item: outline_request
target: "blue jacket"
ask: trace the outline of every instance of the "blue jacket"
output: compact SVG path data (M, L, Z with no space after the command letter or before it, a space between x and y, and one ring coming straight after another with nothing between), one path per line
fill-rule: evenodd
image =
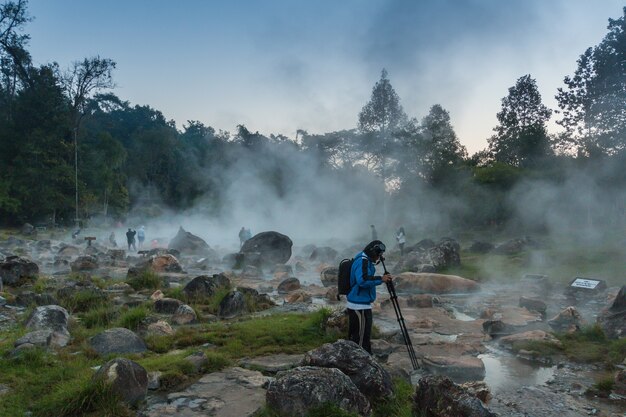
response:
M383 282L381 276L375 276L375 266L364 252L359 252L354 258L352 266L350 279L351 289L347 296L347 301L357 304L371 304L376 298L376 287Z

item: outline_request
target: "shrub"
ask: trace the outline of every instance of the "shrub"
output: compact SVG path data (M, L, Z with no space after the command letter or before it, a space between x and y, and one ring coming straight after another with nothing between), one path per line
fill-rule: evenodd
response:
M131 278L126 281L134 290L149 289L155 290L161 288L162 284L162 280L160 276L156 273L152 271L146 270Z

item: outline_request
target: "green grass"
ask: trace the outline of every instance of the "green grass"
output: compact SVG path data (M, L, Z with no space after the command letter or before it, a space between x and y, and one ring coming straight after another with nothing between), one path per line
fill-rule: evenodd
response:
M77 290L70 295L61 299L60 301L60 305L67 309L72 314L82 312L86 312L93 309L99 309L109 304L108 296L88 288L86 289L81 289Z
M126 282L136 291L144 289L156 290L162 288L163 281L161 277L156 273L152 271L143 271L135 277L129 278Z
M570 334L555 334L561 345L555 343L535 341L531 342L521 342L514 345L513 348L516 352L522 349L535 352L537 356L549 357L559 355L563 355L572 361L586 363L602 363L608 366L612 366L621 363L626 357L626 339L622 339L612 340L607 338L599 325L585 327L578 332Z
M593 389L598 391L608 396L611 392L614 386L614 376L610 373L606 373L603 377L599 378L593 386Z
M115 327L124 327L134 331L136 330L141 321L147 317L150 312L150 308L144 304L139 306L123 310L119 315L119 317L115 323Z
M86 328L107 327L119 317L119 308L108 305L100 305L94 308L93 308L81 315L79 315L80 321Z

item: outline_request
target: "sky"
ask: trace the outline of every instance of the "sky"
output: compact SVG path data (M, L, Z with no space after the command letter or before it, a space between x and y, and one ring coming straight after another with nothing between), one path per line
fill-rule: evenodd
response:
M382 69L386 70L408 116L422 119L433 104L440 104L450 112L452 123L462 144L472 153L485 148L503 98L519 77L529 74L536 79L545 104L557 109L554 97L565 76L574 73L577 57L603 39L609 19L622 17L624 4L615 0L313 0L205 0L168 1L162 0L29 0L29 10L34 19L26 28L31 37L29 49L36 64L56 62L64 69L74 61L97 55L117 61L115 94L132 104L150 105L182 127L189 120L197 120L218 130L235 131L238 124L267 135L280 133L293 138L299 128L315 134L357 127L358 113L368 100ZM557 131L558 127L551 121L550 130Z

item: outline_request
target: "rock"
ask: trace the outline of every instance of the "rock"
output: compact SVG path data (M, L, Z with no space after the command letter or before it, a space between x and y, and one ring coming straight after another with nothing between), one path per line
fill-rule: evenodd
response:
M58 252L58 255L65 258L71 258L79 255L80 254L80 250L78 247L70 245L65 245L60 248Z
M301 288L300 282L297 278L293 277L291 277L286 279L279 284L277 288L278 293L282 294L297 290Z
M425 273L420 273L404 272L395 277L394 282L397 290L414 291L425 293L443 294L454 293L464 293L478 291L480 288L479 284L474 281L453 275L449 275Z
M210 277L206 275L197 276L193 279L183 288L183 292L191 299L198 299L207 298L213 296L218 288L231 288L231 283L228 277L223 274L215 274Z
M612 391L613 393L623 397L626 398L626 370L619 370L615 375L614 381L614 385Z
M267 405L281 415L293 417L306 417L311 409L319 407L327 403L331 403L348 412L366 416L370 416L371 408L370 403L349 378L339 370L335 368L323 368L303 366L288 371L280 372L275 380L269 385L266 396Z
M183 302L177 299L171 298L163 298L155 301L154 306L154 312L161 314L174 314L183 303Z
M262 387L267 384L268 379L259 372L235 367L204 375L195 383L182 391L170 393L160 401L155 398L141 415L145 417L192 417L196 416L229 417L251 417L257 413L259 409L265 406L265 391Z
M36 234L36 230L34 226L33 225L29 223L26 223L20 228L21 234L28 236L34 235Z
M393 273L412 272L422 272L425 265L432 267L437 271L453 266L457 266L461 264L460 255L460 246L458 242L452 239L444 238L439 242L430 247L417 244L409 249L404 257L403 256L393 269Z
M430 295L426 294L416 294L411 296L407 298L407 306L417 308L432 308L433 306L434 297Z
M209 362L207 357L205 353L201 351L197 351L188 356L183 359L192 365L194 373L201 373L205 369Z
M52 330L49 329L45 330L37 330L27 333L16 341L13 346L17 347L24 344L30 344L41 347L46 347L50 346L57 347L65 347L69 343L70 335L67 329L57 330Z
M98 371L94 374L93 379L97 381L102 381L111 385L113 391L120 396L123 401L131 405L136 405L142 401L147 394L148 384L148 376L147 372L142 366L135 362L124 358L116 358L101 366Z
M301 261L296 261L295 266L295 270L300 273L305 272L308 270L307 266Z
M380 361L385 362L388 360L390 354L394 351L394 347L390 343L385 340L381 339L373 339L371 341L372 353L375 358Z
M489 402L492 397L489 387L486 382L482 381L473 381L460 384L461 388L472 396L476 397L486 404Z
M469 391L454 383L448 378L440 376L427 376L420 379L413 399L414 405L413 409L414 413L423 417L497 417L497 415L486 408L478 398L472 395Z
M271 231L259 233L245 242L240 251L242 254L259 253L262 261L265 265L283 264L287 262L291 256L292 242L290 238L277 232Z
M346 335L348 334L348 315L345 310L334 310L330 313L322 324L323 328L325 332L329 333L329 332L337 334Z
M338 301L338 295L339 297L337 285L333 287L329 287L326 293L325 292L325 297L327 301L334 303Z
M197 321L197 316L193 308L185 304L181 304L178 308L172 317L172 322L179 325L182 325L194 323Z
M351 341L343 340L339 340L334 343L327 343L316 349L310 351L306 353L302 361L302 366L314 366L328 368L337 368L350 378L360 391L367 397L370 402L388 397L393 395L393 386L390 374L370 355L358 345Z
M339 272L337 267L327 267L320 272L320 276L322 284L326 287L337 287L338 273Z
M626 286L622 286L620 290L609 308L601 312L597 319L597 321L603 329L608 338L617 339L626 336Z
M56 305L39 306L32 312L26 323L26 328L34 330L43 330L62 331L67 330L69 314L63 307Z
M179 251L182 253L186 253L200 255L206 255L211 253L212 251L208 244L203 239L188 232L181 226L177 234L170 242L167 249L174 249Z
M154 255L134 267L129 268L127 275L130 278L137 276L146 271L161 273L168 272L179 273L183 272L182 267L176 257L170 254L162 254L160 255Z
M37 278L39 271L37 264L25 258L22 258L18 256L8 256L4 261L0 262L0 280L2 280L3 284L9 286L20 286L24 284L32 282Z
M88 271L98 269L98 263L97 259L93 256L89 255L80 256L70 264L72 272Z
M150 300L155 301L163 299L165 297L164 293L160 290L157 290L153 292L150 297Z
M285 303L291 304L296 303L306 303L311 302L312 298L310 294L304 291L300 290L295 290L297 291L293 291L285 296Z
M335 263L337 259L338 253L337 251L330 247L316 247L313 251L309 257L310 262Z
M170 325L166 322L162 320L159 320L153 323L152 323L147 326L146 334L151 334L159 336L172 335L174 334L174 331Z
M488 242L476 241L474 241L470 247L468 252L484 254L488 253L494 249L494 245Z
M16 305L26 307L33 305L39 306L50 305L55 305L59 302L51 295L46 293L40 294L35 293L30 291L24 291L16 296L15 303Z
M492 337L498 337L506 335L509 335L518 331L517 327L510 324L506 323L501 320L497 319L489 319L484 321L482 325L484 332Z
M533 298L529 298L522 296L519 300L519 306L526 308L531 311L535 311L545 315L547 309L547 305L544 301L537 299Z
M552 335L544 331L540 330L533 330L520 333L516 333L511 335L500 338L499 343L502 345L514 348L517 344L536 341L552 343L560 347L561 342Z
M505 255L513 255L518 253L524 250L527 246L528 242L526 238L515 238L517 239L512 239L498 245L493 251L493 253Z
M553 318L547 321L551 328L558 332L574 332L579 330L583 324L582 317L575 307L569 306L563 310Z
M463 382L475 380L482 380L485 376L485 366L481 359L473 356L465 355L460 356L427 356L423 358L422 363L423 367L435 375L443 375L457 382Z
M275 374L281 371L285 371L300 366L303 356L302 354L275 354L271 355L251 358L244 358L240 360L238 365L246 369L252 369L259 370L265 374Z
M293 273L293 268L291 265L281 264L277 264L273 267L271 272L275 274L280 273L284 273L288 275L292 275Z
M141 353L146 352L147 348L143 340L130 330L125 328L112 328L98 334L90 339L90 345L99 355L107 355L113 353L121 354L136 353Z
M227 319L233 318L242 314L246 312L246 308L244 295L238 291L231 291L223 298L219 305L218 312L218 317L222 318Z

